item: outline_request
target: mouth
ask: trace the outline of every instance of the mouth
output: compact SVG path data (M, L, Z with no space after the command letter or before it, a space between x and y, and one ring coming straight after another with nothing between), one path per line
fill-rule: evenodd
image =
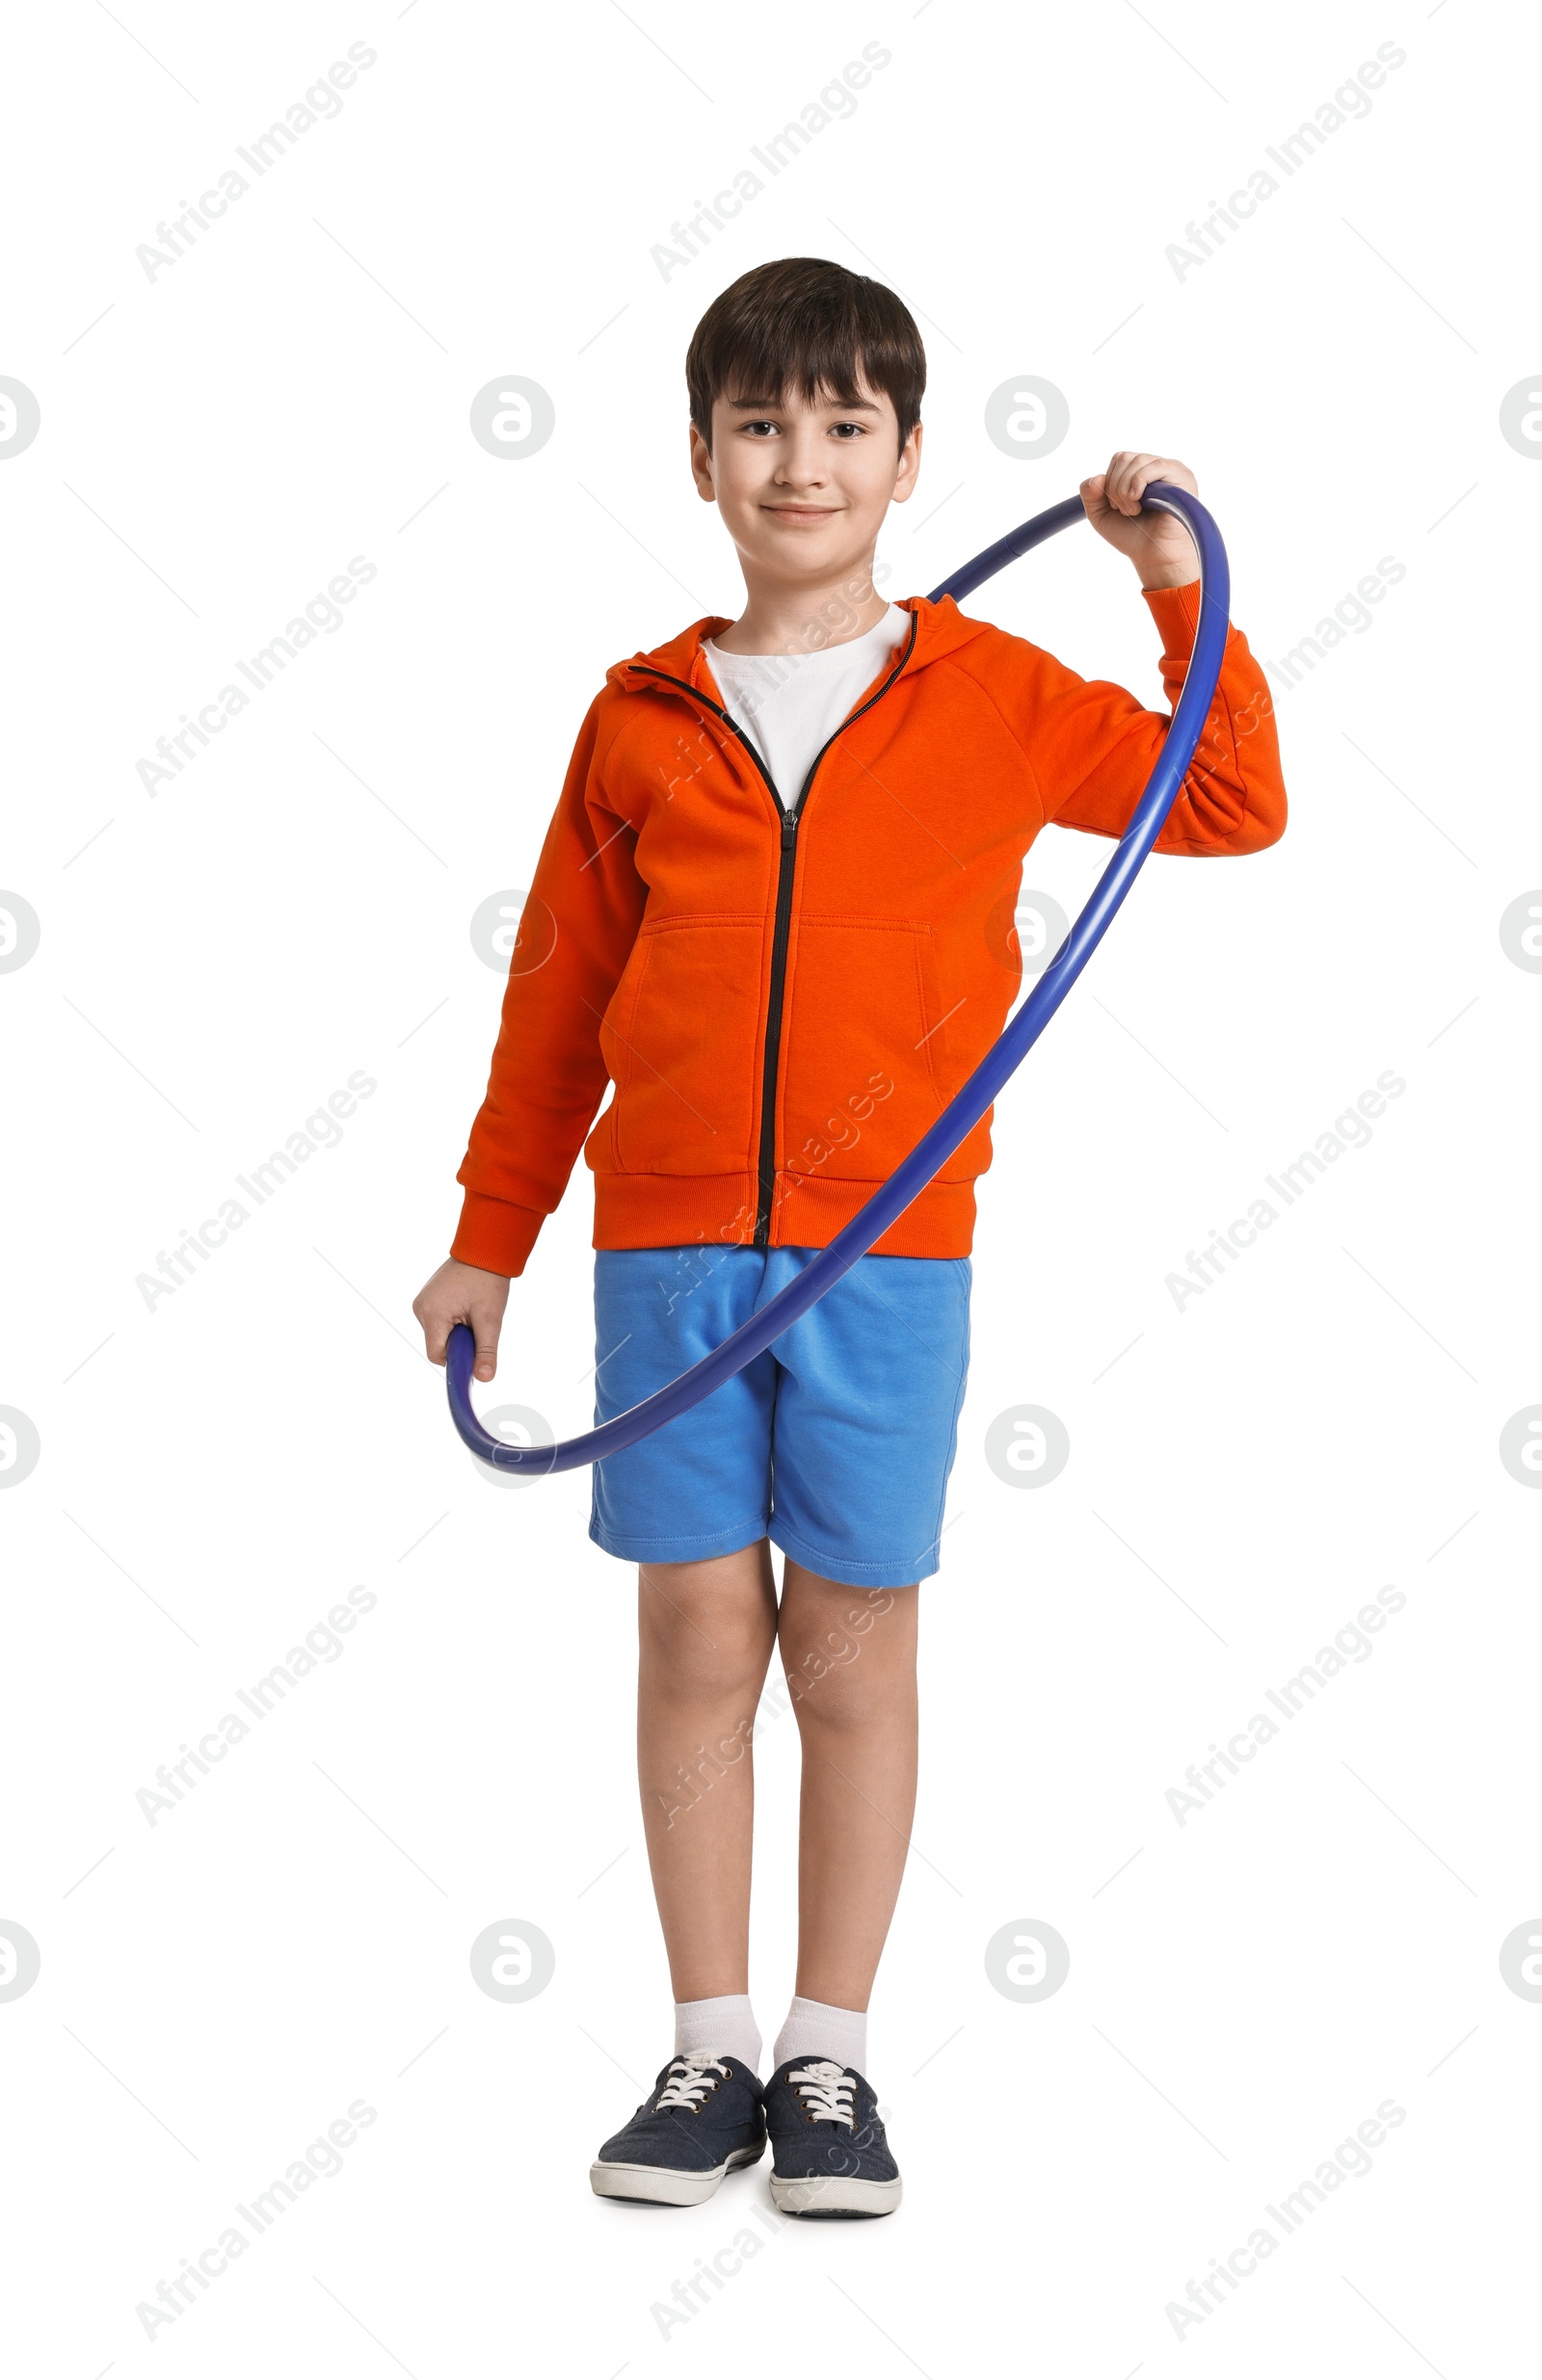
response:
M839 508L790 504L771 504L760 508L776 517L792 522L815 523L833 517Z

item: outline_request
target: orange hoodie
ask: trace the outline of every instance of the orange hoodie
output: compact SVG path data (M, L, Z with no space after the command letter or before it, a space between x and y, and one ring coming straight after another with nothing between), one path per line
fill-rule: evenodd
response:
M702 645L731 622L708 617L659 648L613 666L584 720L524 908L487 1092L458 1178L466 1191L453 1256L506 1276L521 1273L545 1217L558 1205L581 1145L595 1178L596 1248L723 1243L825 1246L908 1153L999 1034L1021 982L1013 920L1024 855L1047 821L1116 838L1126 828L1170 724L1114 683L1084 680L1036 646L960 613L954 601L912 597L910 633L815 759L796 807L784 809L752 744L722 709ZM1190 857L1241 856L1273 844L1287 822L1272 703L1263 670L1234 626L1205 735L1154 849ZM989 1111L872 1253L948 1258L970 1252L977 1178L991 1163ZM1198 582L1145 596L1163 641L1163 687L1174 702L1193 643ZM609 1080L616 1096L595 1122Z

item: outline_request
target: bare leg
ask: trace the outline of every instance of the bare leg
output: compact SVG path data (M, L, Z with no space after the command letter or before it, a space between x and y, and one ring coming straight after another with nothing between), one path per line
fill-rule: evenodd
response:
M777 1610L768 1539L707 1562L641 1565L639 1574L638 1766L646 1840L677 2001L747 1993L753 1805L752 1727L776 1635Z
M917 1709L916 1668L918 1588L868 1590L836 1584L803 1568L789 1556L785 1562L778 1632L782 1657L795 1704L802 1741L798 1995L838 2007L865 2011L902 1878L914 1811L917 1779Z

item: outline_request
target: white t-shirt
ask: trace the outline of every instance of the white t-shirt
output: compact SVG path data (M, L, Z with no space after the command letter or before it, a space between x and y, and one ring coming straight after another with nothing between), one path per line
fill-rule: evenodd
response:
M722 651L714 641L706 639L704 648L726 709L761 754L786 809L796 806L811 762L910 631L911 614L891 603L879 622L862 637L808 653L741 654Z

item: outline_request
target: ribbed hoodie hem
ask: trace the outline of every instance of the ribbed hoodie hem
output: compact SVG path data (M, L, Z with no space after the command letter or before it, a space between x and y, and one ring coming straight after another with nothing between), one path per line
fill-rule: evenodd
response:
M753 1244L757 1196L757 1177L747 1172L720 1177L595 1175L595 1249L707 1244ZM820 1179L784 1172L777 1176L770 1232L771 1246L826 1246L883 1185L877 1182ZM975 1207L974 1182L931 1183L874 1244L871 1254L934 1258L963 1257L971 1254Z

